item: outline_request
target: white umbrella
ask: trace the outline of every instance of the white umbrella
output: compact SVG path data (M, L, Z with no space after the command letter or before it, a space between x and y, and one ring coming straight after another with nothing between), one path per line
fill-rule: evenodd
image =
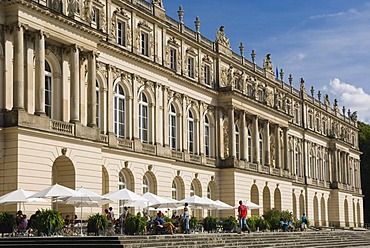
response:
M232 209L233 207L233 206L226 204L226 203L219 200L214 201L216 202L217 206L217 210Z
M244 203L247 207L249 209L262 209L263 207L254 203L249 201L245 201ZM237 205L233 208L237 208L240 206L238 205Z
M39 198L58 197L77 196L81 196L82 194L78 192L77 191L61 185L57 184L50 186L49 187L30 196L32 198Z
M32 195L36 193L32 191L27 191L22 189L18 189L8 193L0 197L0 204L5 204L3 205L20 203L37 202L46 202L46 200L37 198L28 198Z
M168 198L163 198L167 201L150 205L150 207L152 207L158 210L161 209L176 209L180 207L183 207L184 204L174 199Z
M182 200L179 202L183 204L188 203L189 205L197 208L197 207L209 209L213 208L213 203L208 200L208 198L203 198L196 195L189 197Z
M115 191L114 192L103 195L102 197L112 200L124 200L130 202L148 202L148 200L141 196L127 189L123 189Z

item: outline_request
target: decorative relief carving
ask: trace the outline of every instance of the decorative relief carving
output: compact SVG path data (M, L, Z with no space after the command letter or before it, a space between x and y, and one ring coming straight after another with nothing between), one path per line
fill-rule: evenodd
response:
M229 134L228 121L226 118L223 124L223 133L224 143L223 141L224 145L224 158L230 157L229 156Z

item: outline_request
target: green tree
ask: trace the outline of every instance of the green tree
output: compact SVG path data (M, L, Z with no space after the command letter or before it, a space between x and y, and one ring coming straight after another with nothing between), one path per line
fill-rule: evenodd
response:
M361 170L361 181L363 193L365 195L364 200L364 219L365 223L369 223L370 221L370 180L368 180L370 176L370 125L366 124L362 122L358 122L359 134L359 146L360 150L363 154L361 156L361 164L360 162Z

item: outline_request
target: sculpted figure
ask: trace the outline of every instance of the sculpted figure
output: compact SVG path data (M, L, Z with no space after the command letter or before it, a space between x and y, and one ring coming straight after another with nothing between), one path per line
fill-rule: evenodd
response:
M224 26L222 26L221 26L218 31L217 29L216 38L216 43L219 43L225 46L230 48L230 44L229 40L226 36L224 32Z
M84 11L85 16L85 20L90 23L92 20L94 12L92 5L92 0L85 0L84 2L85 8L84 6L85 13Z
M326 106L330 106L330 103L328 94L326 94L324 98L324 105Z
M234 86L234 70L232 66L230 64L229 70L228 68L227 81L228 81L227 84L233 86Z
M155 5L159 6L159 7L163 8L163 5L162 0L152 0L152 4Z
M270 56L270 54L267 54L265 57L263 64L263 67L265 70L273 73L272 64Z
M69 15L79 14L80 10L79 9L79 2L76 0L69 0L68 5L68 9Z

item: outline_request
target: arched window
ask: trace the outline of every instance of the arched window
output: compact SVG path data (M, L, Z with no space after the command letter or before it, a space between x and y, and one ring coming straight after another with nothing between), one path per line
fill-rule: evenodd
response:
M118 190L120 190L126 188L126 180L125 176L121 171L119 174ZM119 213L123 213L124 201L125 200L119 200Z
M148 193L146 192L150 192L149 181L146 175L144 175L143 178L143 194Z
M252 162L252 137L250 129L248 127L247 132L247 150L248 154L247 156L248 162Z
M262 131L259 131L259 158L260 164L263 164L263 140Z
M51 68L48 62L46 60L45 63L45 113L48 117L52 118L52 105L53 99L52 94L53 96L52 81L52 73Z
M237 125L235 125L235 136L236 152L236 158L239 159L240 157L240 138L239 129Z
M141 91L139 98L139 138L142 143L148 143L148 103L146 95L142 92Z
M204 129L204 152L206 157L210 157L210 125L209 120L207 116L205 116Z
M188 124L188 149L189 153L194 153L194 121L192 112L189 109L188 116L188 120L187 118Z
M175 107L171 103L169 110L169 143L170 147L172 150L176 150L177 146L176 133L177 132L176 113Z
M194 183L191 183L190 190L190 196L194 196L195 194L195 189L194 191L195 188L193 184Z
M178 194L177 185L175 181L173 181L172 184L172 199L173 199L177 200L178 198Z
M116 137L120 138L124 138L125 136L125 97L124 92L122 87L117 83L114 88L114 129Z
M100 90L98 81L96 81L96 124L99 128L100 124Z

